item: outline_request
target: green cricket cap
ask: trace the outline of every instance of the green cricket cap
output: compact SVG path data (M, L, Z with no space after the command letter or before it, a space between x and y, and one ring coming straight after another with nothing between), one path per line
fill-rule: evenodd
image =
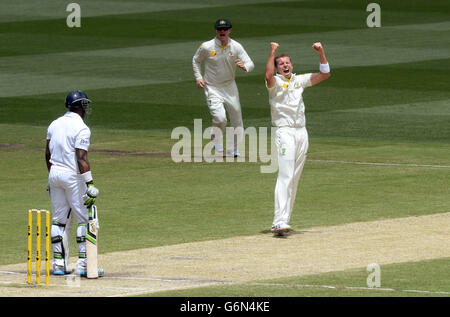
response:
M232 26L231 22L228 19L224 18L219 18L215 23L215 29L231 28Z

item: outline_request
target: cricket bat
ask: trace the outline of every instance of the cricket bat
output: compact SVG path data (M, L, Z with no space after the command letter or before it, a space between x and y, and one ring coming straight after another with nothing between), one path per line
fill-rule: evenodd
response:
M87 268L87 278L98 278L98 273L97 240L99 227L97 209L96 205L92 205L89 209L89 218L86 233L86 246Z

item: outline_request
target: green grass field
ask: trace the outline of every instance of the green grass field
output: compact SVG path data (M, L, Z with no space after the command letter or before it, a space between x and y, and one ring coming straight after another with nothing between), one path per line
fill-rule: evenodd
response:
M73 89L83 89L93 101L93 112L87 122L92 132L90 160L94 178L102 195L98 199L101 223L100 253L105 253L267 233L271 226L276 175L260 173L261 162L175 163L170 159L172 129L181 125L192 129L194 118L203 119L204 128L210 123L210 117L202 91L196 88L191 66L192 56L202 42L213 38L213 23L219 17L226 16L234 23L232 37L243 44L255 64L255 70L248 74L236 72L245 127L271 127L270 112L263 74L271 40L280 43L280 51L290 53L297 73L318 72L319 58L310 46L317 40L323 43L333 73L329 80L305 91L304 97L310 145L308 159L301 179L291 224L298 229L450 212L450 95L448 70L450 66L450 18L448 1L380 1L382 28L368 28L366 22L368 1L347 0L283 1L253 0L225 1L136 0L132 1L78 0L82 10L82 28L67 28L65 4L55 0L38 1L2 0L0 4L0 74L0 160L1 164L0 265L24 263L26 251L26 211L31 208L51 208L46 192L47 174L44 158L46 130L51 121L64 113L64 97ZM234 285L145 294L149 296L332 296L450 296L448 275L449 259L444 252L442 257L434 260L391 264L383 268L383 287L393 290L354 290L347 287L365 287L365 268L272 280L256 281ZM431 293L413 293L404 290L418 290ZM324 285L337 286L333 289L320 288Z

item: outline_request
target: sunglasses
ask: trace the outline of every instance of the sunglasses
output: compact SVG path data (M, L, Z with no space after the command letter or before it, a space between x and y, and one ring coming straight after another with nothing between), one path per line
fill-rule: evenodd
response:
M218 28L216 30L221 31L224 30L222 31L226 31L230 29L231 28Z

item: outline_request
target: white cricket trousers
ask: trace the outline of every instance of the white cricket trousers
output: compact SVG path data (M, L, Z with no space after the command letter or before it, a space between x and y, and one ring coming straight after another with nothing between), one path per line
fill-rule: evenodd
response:
M273 225L284 224L289 223L295 200L297 191L298 183L306 160L306 156L308 148L308 134L306 128L278 127L275 133L275 143L277 147L278 155L278 176L275 188L274 216Z
M235 128L234 135L233 137L227 137L227 149L231 151L237 151L238 146L241 142L243 134L243 122L238 90L235 81L232 81L228 84L224 84L223 86L219 87L208 85L204 88L206 99L212 118L213 127L218 127L222 132L222 136L219 135L213 140L214 144L221 145L223 144L223 135L225 135L227 120L226 112L228 113L231 127Z
M86 225L88 221L88 210L84 204L83 195L85 194L87 187L80 175L68 170L54 166L52 166L49 175L48 183L50 188L50 196L52 207L52 222L51 233L54 255L54 264L60 266L67 268L69 253L69 240L72 227L72 218L75 216L78 225L77 230L77 242L79 254L79 259L77 265L82 267L85 266L85 245L84 241L85 235ZM67 217L71 211L71 218Z
M50 196L52 205L52 221L64 224L66 223L69 210L73 213L76 218L78 224L87 224L88 220L88 210L84 204L84 201L82 197L86 192L87 186L79 175L68 170L52 166L49 175Z

